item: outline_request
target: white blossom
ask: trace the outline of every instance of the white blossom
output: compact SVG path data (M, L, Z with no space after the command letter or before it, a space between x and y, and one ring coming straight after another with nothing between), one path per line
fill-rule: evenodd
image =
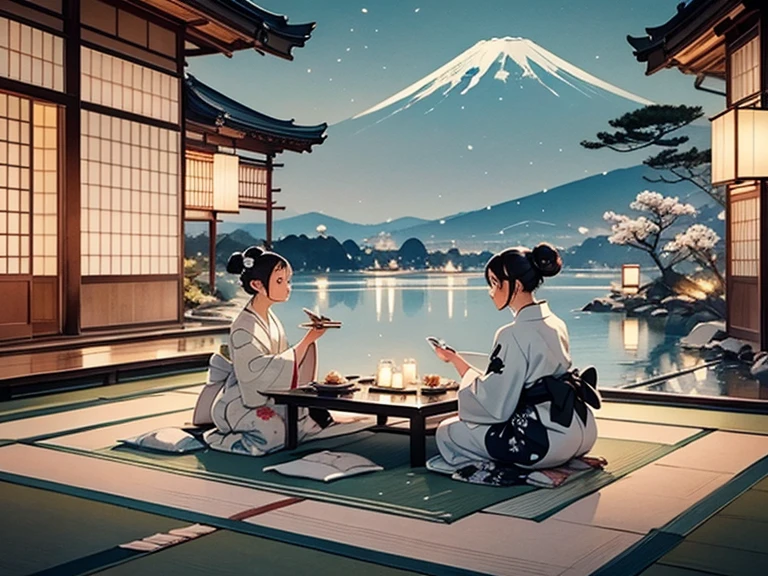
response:
M692 252L704 252L712 250L720 239L713 229L701 224L695 224L688 228L685 232L676 235L675 239L667 244L663 249L667 252L678 252L684 250L688 250Z
M644 240L650 236L660 232L660 227L643 216L633 219L626 216L609 211L604 214L605 221L612 222L612 234L609 238L609 243L623 245L635 241L639 242Z
M686 215L695 216L697 212L695 208L690 204L682 204L677 197L664 197L659 193L646 190L638 194L635 201L630 204L631 209L641 211L650 212L663 218L669 216L673 216L677 217Z

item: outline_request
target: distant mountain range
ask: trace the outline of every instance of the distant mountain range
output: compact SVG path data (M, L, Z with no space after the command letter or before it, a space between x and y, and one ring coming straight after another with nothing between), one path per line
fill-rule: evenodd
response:
M466 251L496 250L509 245L533 245L541 241L548 241L565 248L581 244L586 238L609 234L609 227L603 219L604 212L611 210L621 213L631 213L629 205L640 191L648 189L667 195L680 197L698 208L714 204L708 196L688 184L649 183L642 176L657 177L658 173L643 166L637 166L590 177L499 204L430 221L417 218L407 217L372 225L351 223L329 215L313 212L274 221L274 239L294 235L318 236L318 226L324 226L326 234L342 241L350 239L360 245L366 241L373 242L380 233L389 234L398 246L411 237L419 238L429 250L442 250L453 247ZM256 238L265 238L264 222L240 223L225 222L218 226L219 233L230 233L239 229ZM720 207L709 206L698 220L718 230L723 223L716 218ZM188 223L187 234L194 236L206 229ZM253 212L255 218L263 219L263 212Z

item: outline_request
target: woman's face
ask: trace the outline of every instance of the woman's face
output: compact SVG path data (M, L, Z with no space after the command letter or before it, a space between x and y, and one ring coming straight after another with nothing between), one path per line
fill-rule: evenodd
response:
M497 309L500 310L504 308L507 303L509 292L509 282L506 280L500 281L494 273L490 269L488 275L490 283L489 295Z
M269 292L268 292L270 299L276 302L283 302L289 299L291 291L291 287L292 269L288 266L281 266L274 270L270 278Z

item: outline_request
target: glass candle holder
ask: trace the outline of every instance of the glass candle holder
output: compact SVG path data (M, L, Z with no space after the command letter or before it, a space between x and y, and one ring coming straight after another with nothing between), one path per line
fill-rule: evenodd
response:
M404 385L409 385L417 382L417 365L415 359L404 359L402 367L402 375Z
M392 374L392 389L404 389L403 380L403 372L397 371Z
M394 365L392 360L380 360L378 366L376 382L379 387L392 387L392 377L394 369Z

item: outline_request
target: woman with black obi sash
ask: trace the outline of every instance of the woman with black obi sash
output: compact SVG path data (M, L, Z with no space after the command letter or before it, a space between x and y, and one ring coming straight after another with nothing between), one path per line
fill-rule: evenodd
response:
M471 464L493 462L526 470L556 467L587 453L597 440L597 429L591 407L599 407L599 397L595 388L596 374L593 368L581 375L572 368L566 324L551 311L546 301L536 301L533 294L545 277L557 275L563 265L558 252L549 244L541 244L532 250L524 248L511 248L494 255L486 265L485 274L491 299L498 310L512 309L515 320L496 332L487 367L484 371L474 368L459 354L450 349L436 348L436 354L444 361L453 364L462 379L459 392L458 416L443 421L435 434L440 455L429 462L428 467L445 472L454 471Z

